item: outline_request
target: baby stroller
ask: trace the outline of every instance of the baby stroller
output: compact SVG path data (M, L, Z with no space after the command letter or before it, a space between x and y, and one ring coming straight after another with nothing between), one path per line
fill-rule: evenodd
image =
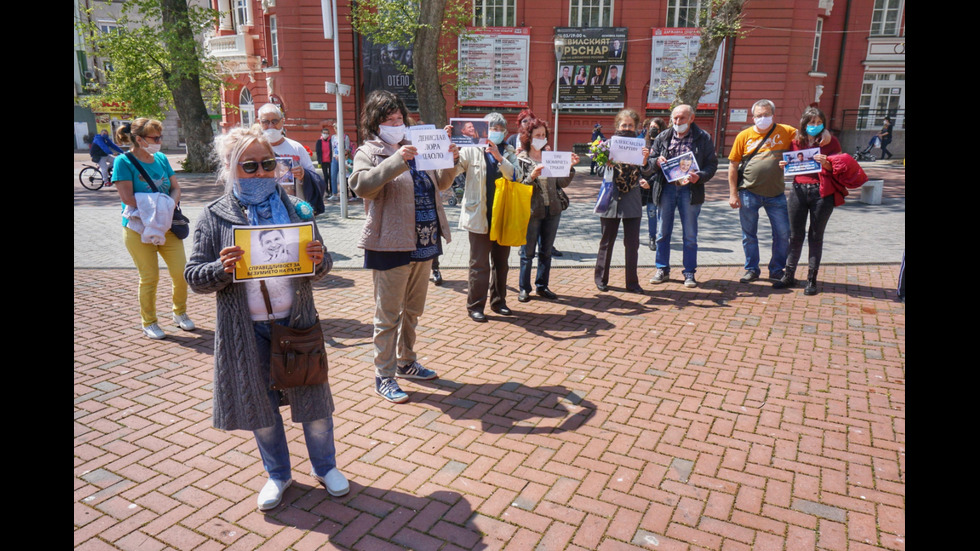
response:
M462 173L455 178L451 187L451 188L443 192L443 198L446 199L449 206L455 206L459 204L463 196L465 185L465 178L466 174Z

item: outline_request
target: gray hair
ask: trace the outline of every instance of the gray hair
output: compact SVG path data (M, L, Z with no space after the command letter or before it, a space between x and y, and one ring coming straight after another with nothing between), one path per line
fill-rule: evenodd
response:
M506 128L507 124L506 120L503 115L497 112L492 112L487 114L484 118L488 123L490 128L497 126L503 126Z
M284 118L284 115L281 109L276 105L271 103L267 103L262 106L258 111L257 116L260 117L264 113L270 112L275 114L280 118Z
M215 150L221 163L218 175L218 181L223 182L225 193L231 193L238 185L237 170L239 160L246 149L257 141L263 144L269 151L270 155L274 156L273 150L260 125L255 124L249 128L237 127L215 138Z
M775 112L775 104L771 101L767 99L761 99L753 104L752 109L753 114L756 107L768 107L770 111L774 116Z

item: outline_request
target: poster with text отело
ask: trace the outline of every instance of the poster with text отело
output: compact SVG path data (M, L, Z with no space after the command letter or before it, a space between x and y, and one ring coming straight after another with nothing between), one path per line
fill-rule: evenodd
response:
M652 28L651 63L650 84L647 101L647 109L668 109L675 98L678 90L683 83L680 78L691 66L700 48L700 29L696 28ZM697 108L704 109L718 109L721 78L721 69L722 57L725 47L724 42L719 49Z
M413 50L411 46L407 47L393 43L387 44L376 44L362 36L362 70L365 96L371 92L379 89L391 91L404 101L409 112L418 112L418 101L417 96L412 86L413 76L404 70L413 66Z
M530 27L467 28L468 38L458 38L459 73L465 84L459 91L459 104L471 106L526 107L528 99L528 70L530 39Z
M624 79L627 50L627 27L574 28L570 27L558 27L555 34L565 41L558 71L559 102L561 109L618 109L624 107L625 93Z

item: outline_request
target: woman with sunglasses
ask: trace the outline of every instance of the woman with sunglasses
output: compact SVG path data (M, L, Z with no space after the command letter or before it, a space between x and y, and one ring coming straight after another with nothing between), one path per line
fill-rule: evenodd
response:
M153 339L164 339L166 335L159 326L156 311L156 294L159 277L158 254L165 260L172 282L172 318L174 323L185 331L195 330L195 325L186 314L187 286L183 276L186 259L182 241L170 231L165 231L163 244L156 244L149 239L145 243L142 234L129 228L129 218L124 214L122 221L125 244L138 270L140 314L144 336ZM132 145L132 153L118 156L114 162L113 181L121 199L124 212L127 206L138 209L136 193L147 194L158 192L169 195L175 204L180 202L181 191L174 172L166 156L161 152L162 126L161 121L145 118L138 118L130 124L122 125L116 132L117 143ZM143 172L151 179L156 190L144 179ZM145 212L141 219L151 219Z
M227 193L204 208L194 233L194 249L185 271L186 280L197 293L216 293L217 307L215 326L213 401L213 425L220 430L252 430L269 479L258 494L258 508L263 511L275 508L292 481L289 451L280 413L281 393L270 389L270 305L276 323L295 328L307 328L318 322L312 291L312 282L325 276L333 265L314 222L314 238L300 254L307 254L316 267L312 277L266 279L264 293L258 281L232 282L235 265L243 257L243 250L234 244L233 227L288 224L314 220L312 206L284 192L274 178L276 163L273 149L259 126L250 129L236 128L216 139L216 150L222 163L219 174ZM332 415L334 406L329 383L285 389L284 396L290 405L293 422L302 424L312 469L311 477L325 487L330 495L341 496L349 492L349 483L337 468Z

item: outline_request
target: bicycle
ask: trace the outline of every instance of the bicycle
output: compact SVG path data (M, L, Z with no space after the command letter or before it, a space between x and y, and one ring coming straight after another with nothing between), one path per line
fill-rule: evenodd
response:
M104 182L102 176L99 166L96 164L85 164L79 174L79 180L82 186L89 190L96 191L104 187L111 186L111 178L113 166L110 163L108 173L109 171L110 182Z

